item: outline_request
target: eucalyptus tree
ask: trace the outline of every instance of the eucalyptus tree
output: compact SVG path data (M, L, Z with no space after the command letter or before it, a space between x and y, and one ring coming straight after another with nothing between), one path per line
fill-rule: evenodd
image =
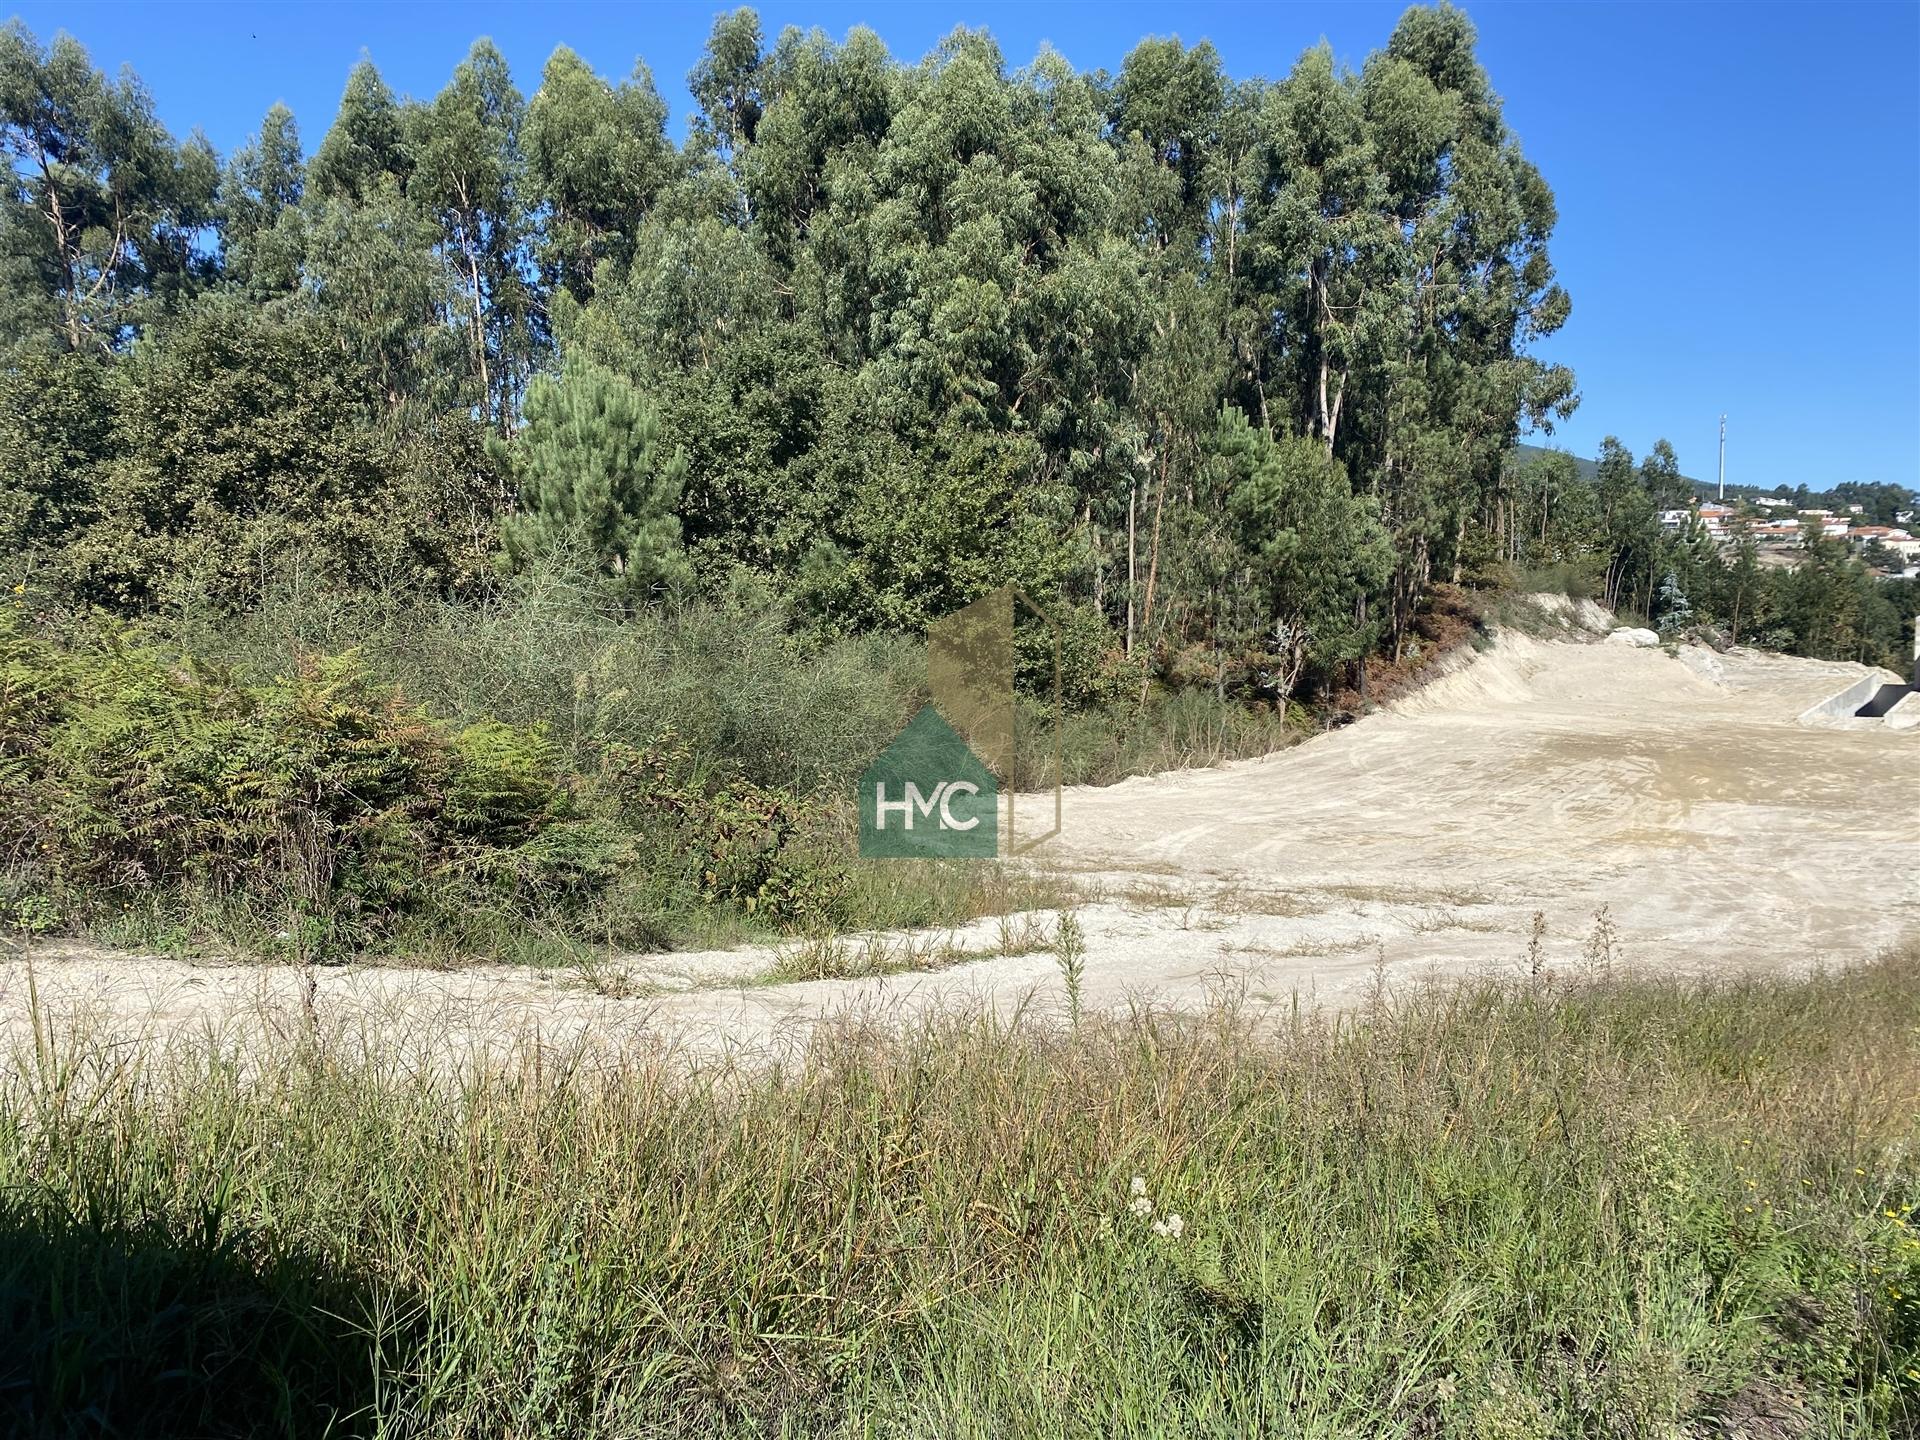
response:
M155 116L151 97L130 71L111 81L93 67L84 47L64 32L44 48L17 19L0 28L0 148L9 162L0 210L0 258L8 281L0 308L0 332L7 341L109 351L124 345L141 325L176 306L213 279L216 260L202 249L202 232L213 220L219 162L199 135L177 144Z
M265 296L290 292L299 285L302 242L299 223L307 171L294 115L285 105L276 102L264 116L259 131L230 158L223 172L219 197L221 257L225 278Z
M822 629L912 628L1011 579L1107 620L1135 678L1203 652L1217 689L1256 671L1319 685L1384 633L1399 642L1429 585L1517 547L1544 507L1543 556L1590 527L1606 533L1609 587L1643 602L1662 551L1628 460L1629 495L1602 493L1588 528L1575 487L1504 464L1519 426L1548 426L1574 402L1571 377L1531 353L1568 313L1547 254L1553 197L1507 130L1462 13L1415 9L1356 74L1316 48L1278 82L1232 79L1211 46L1144 41L1114 74L1081 72L1051 49L1014 70L987 34L959 29L919 62L897 62L871 31L766 33L749 9L719 16L688 82L696 110L684 148L668 143L665 106L642 62L616 84L561 47L524 104L497 49L481 40L431 101L401 100L363 59L309 162L291 115L277 106L219 174L204 146L171 142L134 81L107 83L68 40L43 51L15 26L0 49L0 124L16 182L0 205L0 330L47 347L117 356L152 318L193 322L127 371L172 394L189 359L285 377L297 356L332 370L324 413L355 412L377 480L460 538L438 548L407 528L424 570L468 573L507 515L524 550L570 464L614 510L639 431L672 437L673 483L635 499L652 523L672 518L691 567L766 571ZM98 528L103 491L90 480L54 505L38 479L6 498L15 529ZM123 522L155 471L122 461L126 427L74 439ZM19 452L66 422L89 381L33 372L49 402L6 443ZM251 307L236 346L220 347L189 299L224 267L223 300ZM541 427L629 437L559 448L515 435L537 409ZM224 438L214 471L253 474L217 405L201 421ZM215 376L207 391L241 407L269 392ZM345 455L331 419L317 449Z
M403 189L412 169L412 157L407 144L402 108L370 59L364 57L352 67L334 119L312 161L307 179L310 192L317 201L341 199L357 203L372 199L389 185Z
M485 39L476 42L445 88L430 103L407 110L405 130L412 167L406 196L438 219L443 246L461 279L469 353L482 416L510 433L516 424L520 396L537 360L544 326L527 275L529 234L520 143L525 107L498 49Z
M1136 357L1123 362L1137 442L1127 471L1124 643L1129 655L1142 643L1152 646L1167 633L1170 615L1182 609L1178 581L1186 578L1184 556L1174 562L1172 596L1162 587L1163 541L1173 535L1193 544L1197 528L1180 512L1193 506L1204 449L1227 377L1223 291L1209 274L1209 250L1216 199L1208 183L1215 177L1211 159L1229 89L1216 53L1207 43L1186 49L1176 40L1148 40L1129 53L1113 87L1110 112L1119 197L1114 222L1132 243L1145 325ZM1169 497L1175 516L1168 526Z
M1279 381L1291 391L1290 418L1346 463L1356 482L1378 498L1398 555L1382 618L1397 648L1439 562L1458 578L1467 527L1484 503L1523 420L1549 421L1572 405L1571 375L1533 359L1527 349L1566 318L1566 298L1554 283L1545 245L1555 219L1550 193L1503 124L1499 104L1473 54L1473 32L1463 13L1443 7L1407 11L1386 47L1357 76L1340 73L1326 50L1310 51L1266 103L1267 167L1259 202L1249 207L1249 242L1274 322L1268 336Z
M1640 483L1658 509L1672 509L1686 506L1692 498L1691 488L1681 474L1674 449L1666 439L1660 438L1642 462L1640 468Z
M1651 603L1660 557L1661 534L1655 504L1635 474L1632 454L1615 436L1604 437L1597 462L1596 485L1606 561L1601 601L1612 609L1637 608L1644 614Z
M621 267L631 258L637 238L662 190L672 180L679 163L666 134L667 109L644 62L637 62L629 79L616 86L599 76L571 50L562 45L547 61L539 88L528 103L524 127L527 202L544 210L544 223L537 244L542 279L549 292L563 291L581 302L591 299L597 268L608 260Z
M745 6L716 17L701 59L689 77L689 88L698 107L689 138L696 150L719 158L738 177L746 152L754 142L763 110L761 87L765 62L763 38L757 14ZM743 195L742 218L747 218Z

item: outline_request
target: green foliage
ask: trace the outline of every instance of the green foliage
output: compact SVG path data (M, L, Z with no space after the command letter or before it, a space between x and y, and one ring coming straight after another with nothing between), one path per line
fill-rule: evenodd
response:
M1061 617L1070 776L1111 779L1151 765L1269 749L1364 682L1375 651L1402 660L1442 584L1547 573L1656 623L1684 595L1692 621L1809 654L1904 661L1916 587L1874 582L1853 559L1814 543L1791 574L1660 526L1656 510L1685 487L1664 441L1643 464L1609 439L1591 484L1561 455L1509 462L1522 428L1550 429L1576 402L1572 374L1530 353L1570 312L1549 258L1554 197L1505 124L1464 13L1415 7L1356 73L1319 46L1277 80L1233 79L1211 46L1147 40L1110 77L1045 53L1016 70L986 33L958 30L918 64L897 61L871 32L766 34L749 9L719 17L689 84L698 112L679 151L645 65L616 85L562 47L524 99L496 46L478 41L430 100L401 99L363 59L309 161L293 114L277 105L225 166L201 140L175 141L134 77L107 78L69 36L43 46L16 21L0 44L0 577L55 628L97 606L243 664L210 688L275 735L273 673L327 686L299 657L361 649L367 714L391 684L435 708L431 800L403 786L356 829L327 811L323 894L347 927L385 933L425 912L407 876L554 903L574 929L708 905L817 917L839 904L831 865L801 853L834 823L808 807L868 760L917 699L915 638L942 615L1010 582ZM170 781L148 835L73 772L67 780L133 867L84 887L132 897L144 884L245 892L292 855L230 817L220 788ZM681 735L728 849L595 811L587 782L616 744L639 750ZM211 703L148 678L133 687L190 740ZM488 819L543 775L559 788L550 808ZM199 804L235 833L168 839ZM1024 636L1020 683L1044 694L1051 667ZM180 752L216 762L218 726ZM1860 490L1877 515L1903 497Z
M606 754L603 784L647 830L664 826L675 832L679 852L692 867L694 887L705 903L728 902L787 931L844 919L840 904L849 882L844 861L834 858L824 836L825 819L814 802L737 777L712 785L701 785L696 756L672 735L647 751L615 746Z
M548 58L540 88L529 102L523 136L529 185L549 208L541 242L541 265L551 290L589 300L599 264L610 262L619 268L631 259L636 218L645 214L678 166L665 132L667 110L644 63L637 61L631 78L615 88L599 77L573 52L562 45Z
M1911 956L1788 980L1473 983L1419 990L1328 1021L1227 1010L1179 1020L1153 1011L942 1015L905 1029L827 1022L789 1060L695 1065L644 1040L556 1054L553 1038L457 1067L415 1063L456 1036L227 1033L133 1055L46 1016L58 1065L14 1067L0 1086L0 1425L24 1438L70 1434L72 1415L136 1433L495 1435L1243 1435L1287 1425L1310 1434L1487 1437L1716 1434L1790 1414L1805 1436L1906 1437L1920 1418L1915 1030L1920 975ZM1080 963L1063 925L1056 958Z
M0 551L17 555L46 552L92 522L96 515L97 465L112 452L111 411L106 400L112 373L92 355L31 350L0 372Z
M659 417L628 384L601 368L573 361L558 379L538 378L527 400L525 427L512 445L495 441L494 453L518 482L522 513L509 518L502 528L510 563L524 567L536 554L568 540L582 545L641 597L681 584L690 576L676 510L688 465L683 448L668 452Z
M262 312L225 297L206 297L161 336L143 342L98 383L62 361L62 381L86 381L81 396L99 395L104 413L67 433L90 444L55 490L67 507L64 545L53 558L73 599L125 608L176 607L188 596L211 595L231 604L256 599L270 570L295 558L345 587L368 587L384 573L447 583L482 559L447 521L458 505L472 503L487 477L454 467L472 454L471 430L454 421L403 437L371 422L378 402L365 374L339 365L335 332L318 315ZM34 404L23 440L47 425L46 407L84 403L57 388ZM24 475L29 498L41 493L28 466ZM0 445L12 439L0 421Z
M1229 471L1228 506L1249 559L1250 588L1260 604L1266 653L1265 688L1285 700L1309 665L1325 669L1364 656L1373 637L1366 631L1361 602L1367 593L1386 579L1392 564L1392 547L1371 503L1351 490L1342 466L1317 442L1301 438L1276 440L1252 427L1237 411L1223 414L1217 448Z
M273 109L201 207L219 253L180 260L194 287L131 268L104 289L127 297L123 322L75 315L75 277L20 273L22 314L96 333L126 425L102 443L70 412L43 406L34 439L57 427L109 504L53 515L39 477L0 513L65 575L65 598L144 613L201 593L248 602L296 533L331 585L464 584L498 528L516 567L566 533L648 592L682 582L681 539L703 567L758 570L814 634L906 633L1006 582L1113 628L1127 669L1177 685L1210 650L1216 694L1261 687L1263 634L1275 622L1319 633L1310 662L1291 640L1278 666L1326 687L1382 633L1402 641L1436 563L1459 570L1470 526L1519 421L1565 410L1571 382L1523 353L1566 315L1545 251L1552 199L1507 134L1458 12L1409 12L1378 62L1354 76L1315 50L1280 84L1230 82L1211 47L1144 42L1113 79L1078 73L1051 52L1016 73L986 35L959 31L921 65L898 64L871 33L766 37L747 10L721 17L689 83L700 111L683 154L665 140L665 107L643 67L613 86L562 47L524 101L496 48L479 41L431 101L404 101L362 60L310 164L285 108ZM1314 597L1245 593L1301 584L1317 550L1259 502L1234 511L1214 441L1223 405L1276 446L1303 435L1342 467L1324 471L1321 540L1357 525L1333 489L1364 493L1393 550L1384 569L1371 543ZM7 51L18 91L69 94L74 169L112 187L121 135L170 154L137 87L110 87L68 40L43 53L16 27ZM9 111L22 217L41 202L45 119L23 99ZM202 283L227 291L232 309L181 311L180 300ZM470 443L474 415L497 431L493 475ZM570 348L558 377L541 378L557 328ZM186 374L208 376L203 394L176 394Z
M200 895L326 919L345 944L376 942L409 913L453 898L468 877L538 894L559 882L530 841L575 809L569 786L539 732L496 727L451 736L393 693L368 687L353 656L316 661L267 685L241 686L218 672L172 661L129 635L108 630L69 652L25 634L12 622L0 636L0 705L10 735L1 843L44 896L79 919L141 893Z
M259 133L231 157L220 190L222 259L227 275L238 285L259 296L289 294L299 284L297 222L306 182L306 168L294 115L278 101L265 115Z
M0 258L6 283L0 287L0 346L108 352L120 345L130 328L153 322L214 278L214 264L198 247L199 232L213 221L219 162L202 137L177 144L157 119L151 97L130 70L111 80L93 67L82 45L64 32L44 49L17 19L0 28L0 150L10 161L0 202Z
M342 198L356 203L370 200L388 183L404 180L411 172L411 159L404 144L402 112L394 96L370 60L363 58L352 67L334 120L313 160L309 178L312 191L321 199Z

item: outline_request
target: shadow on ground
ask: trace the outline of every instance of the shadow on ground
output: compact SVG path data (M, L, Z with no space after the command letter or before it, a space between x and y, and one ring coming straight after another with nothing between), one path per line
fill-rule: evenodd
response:
M257 1239L223 1227L216 1215L190 1227L76 1214L16 1197L0 1200L0 1434L23 1436L198 1437L344 1435L368 1430L380 1374L391 1376L404 1345L397 1335L378 1338L371 1293L328 1267L282 1251L262 1261Z

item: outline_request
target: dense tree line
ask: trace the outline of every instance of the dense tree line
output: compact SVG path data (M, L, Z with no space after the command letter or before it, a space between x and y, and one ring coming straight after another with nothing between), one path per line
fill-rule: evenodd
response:
M1905 673L1914 615L1920 608L1920 582L1878 578L1838 540L1807 526L1794 553L1769 560L1753 534L1751 517L1735 519L1725 543L1693 518L1673 532L1662 527L1659 511L1685 508L1691 495L1671 446L1661 440L1639 464L1617 438L1605 439L1591 480L1583 479L1571 455L1550 450L1510 461L1506 497L1512 509L1503 558L1518 570L1536 575L1548 573L1617 610L1646 618L1669 634L1687 634L1707 627L1726 640L1812 656L1888 664Z
M985 33L958 30L918 65L895 61L871 32L764 34L748 9L719 18L689 83L697 111L680 146L646 65L613 82L561 47L527 97L483 39L430 101L399 98L363 60L312 153L282 106L224 163L202 139L169 136L137 80L105 78L71 37L44 46L17 23L0 33L0 140L13 164L0 216L0 546L53 601L134 611L245 603L288 566L335 587L470 592L557 543L587 547L636 606L757 571L812 634L908 631L1008 580L1053 600L1100 659L1075 677L1086 695L1177 673L1273 698L1334 681L1375 648L1397 653L1430 586L1566 558L1592 565L1608 601L1643 611L1716 605L1649 518L1681 479L1664 441L1639 469L1615 446L1594 485L1511 460L1514 439L1571 411L1574 377L1530 352L1569 315L1548 254L1554 197L1507 127L1462 12L1413 8L1356 74L1316 47L1278 81L1231 79L1211 46L1145 40L1115 73L1077 71L1051 50L1015 70Z

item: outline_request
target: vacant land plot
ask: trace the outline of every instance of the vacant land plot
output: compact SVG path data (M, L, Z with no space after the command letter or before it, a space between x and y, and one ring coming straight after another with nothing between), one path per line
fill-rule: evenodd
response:
M1630 966L1659 973L1787 969L1864 958L1920 930L1920 731L1866 723L1815 728L1798 720L1807 707L1869 673L1859 666L1690 648L1677 653L1504 634L1496 646L1384 712L1268 759L1067 792L1064 833L1041 860L1086 896L1078 917L1088 941L1084 1002L1099 1009L1147 998L1188 1006L1226 990L1256 1003L1349 1002L1373 976ZM315 972L311 1020L347 1030L431 1034L447 1046L498 1045L533 1024L552 1042L654 1031L693 1051L796 1041L819 1015L850 1007L912 1008L961 998L1010 1005L1061 1001L1050 913L938 936L797 942L784 948L610 959L586 972L485 967L449 972L357 966ZM286 971L42 945L35 970L41 1002L124 1035L305 1013L309 977ZM25 966L0 966L0 993L24 997Z
M1859 668L1510 638L1402 705L1268 761L1072 793L1053 866L1088 896L1073 918L1017 914L954 936L819 937L775 950L610 959L586 970L223 967L43 946L5 970L12 1063L0 1076L0 1429L171 1434L1208 1435L1899 1437L1920 1421L1920 1129L1920 959L1893 941L1915 931L1914 738L1878 727L1804 728L1794 717ZM1086 967L1070 1010L1062 974L1078 928Z

